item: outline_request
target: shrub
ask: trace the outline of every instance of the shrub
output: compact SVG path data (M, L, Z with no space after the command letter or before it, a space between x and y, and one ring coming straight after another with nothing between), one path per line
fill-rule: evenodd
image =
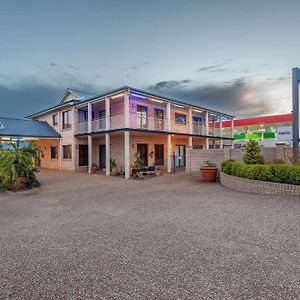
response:
M253 140L250 140L242 149L244 154L243 157L244 162L247 164L262 164L263 162L263 157L261 154L261 149L257 141Z
M283 164L272 164L268 165L260 164L251 165L247 164L243 164L233 161L228 161L222 162L222 171L226 174L240 177L249 179L282 183L300 185L300 166L296 166Z
M15 145L13 150L0 150L0 176L1 178L0 183L0 187L4 189L19 190L25 188L32 188L40 185L36 177L36 174L38 170L39 156L39 149L34 143L30 143L25 147L19 148Z

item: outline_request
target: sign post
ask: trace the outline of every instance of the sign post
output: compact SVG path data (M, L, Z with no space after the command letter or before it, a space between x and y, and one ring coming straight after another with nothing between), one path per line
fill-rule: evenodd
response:
M293 107L293 160L294 164L298 164L299 162L299 107L299 90L300 70L297 68L293 68L292 73L292 87Z

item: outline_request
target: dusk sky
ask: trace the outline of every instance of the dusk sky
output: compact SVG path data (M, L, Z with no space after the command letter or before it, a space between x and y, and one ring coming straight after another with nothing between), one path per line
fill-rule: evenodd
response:
M291 111L291 68L300 65L300 41L298 37L300 30L300 1L242 1L238 0L216 1L162 1L94 1L90 0L54 1L11 0L0 2L0 116L22 117L56 104L67 87L100 94L108 90L128 85L162 94L243 117L287 112Z

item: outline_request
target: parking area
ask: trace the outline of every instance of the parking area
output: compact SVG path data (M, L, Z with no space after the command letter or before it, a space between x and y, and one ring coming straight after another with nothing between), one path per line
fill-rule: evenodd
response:
M165 175L141 181L79 173L42 171L39 175L42 185L39 189L23 193L0 193L0 276L0 299L233 299L299 299L300 291L300 199L238 193L227 189L218 183L204 184L196 178L181 174Z

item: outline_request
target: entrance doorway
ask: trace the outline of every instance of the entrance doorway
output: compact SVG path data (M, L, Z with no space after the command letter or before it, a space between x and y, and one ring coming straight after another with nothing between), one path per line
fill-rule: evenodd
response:
M164 150L163 146L165 145L162 144L155 144L155 165L164 165Z
M79 145L79 166L87 166L88 164L88 145Z
M185 167L186 165L186 146L184 145L176 145L175 148L175 167Z
M148 166L148 144L137 144L137 152L139 155L142 162L143 166Z
M104 143L103 145L99 145L99 168L102 169L106 168L106 147Z

